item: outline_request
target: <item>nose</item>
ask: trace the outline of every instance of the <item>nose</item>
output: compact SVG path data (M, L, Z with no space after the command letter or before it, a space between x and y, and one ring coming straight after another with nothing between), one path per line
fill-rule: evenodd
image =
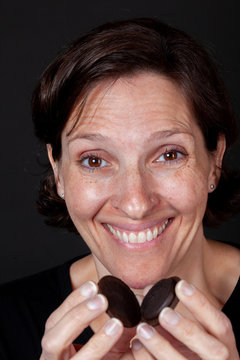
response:
M156 206L159 200L157 194L154 193L153 189L153 185L151 180L151 176L146 174L140 171L135 169L135 171L131 170L122 174L115 184L114 195L112 198L112 206L117 209L123 213L128 217L134 220L139 220L149 215Z

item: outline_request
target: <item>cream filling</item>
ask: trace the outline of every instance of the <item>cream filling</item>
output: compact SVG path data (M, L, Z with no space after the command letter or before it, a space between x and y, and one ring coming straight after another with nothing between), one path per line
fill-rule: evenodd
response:
M152 240L159 236L165 229L167 226L170 220L166 220L161 226L157 226L152 229L146 229L145 231L135 232L131 232L129 233L122 231L114 229L111 225L107 224L107 226L111 233L117 238L121 241L128 243L144 243Z

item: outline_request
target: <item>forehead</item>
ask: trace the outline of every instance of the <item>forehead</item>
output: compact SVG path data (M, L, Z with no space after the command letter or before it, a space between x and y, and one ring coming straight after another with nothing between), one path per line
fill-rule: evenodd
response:
M165 77L155 73L140 73L131 77L122 77L116 80L106 80L99 83L90 93L84 106L80 113L78 105L70 117L65 128L65 132L70 138L74 136L76 132L90 130L96 130L100 129L102 131L114 128L119 130L124 127L129 129L150 129L154 122L158 126L171 123L173 127L178 126L189 130L191 127L196 125L189 106L179 87L172 81Z

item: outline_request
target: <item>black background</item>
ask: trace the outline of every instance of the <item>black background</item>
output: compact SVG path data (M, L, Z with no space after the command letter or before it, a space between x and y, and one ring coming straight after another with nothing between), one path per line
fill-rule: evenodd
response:
M240 70L239 11L239 0L230 0L226 1L216 0L207 1L179 0L116 1L112 0L65 1L8 1L0 4L0 47L1 51L0 66L0 89L1 103L0 107L1 141L1 187L0 193L1 215L0 272L0 283L27 275L58 264L87 250L80 238L65 231L47 227L43 219L35 210L35 202L41 170L36 164L36 155L39 150L39 145L34 137L31 121L30 100L32 91L42 71L61 49L63 45L93 27L107 21L143 16L157 17L170 24L185 30L205 46L216 60L230 94L235 111L238 115L240 109L239 92ZM239 241L239 216L217 230L207 231L207 234L220 240ZM239 166L240 146L236 146L231 160L235 166Z

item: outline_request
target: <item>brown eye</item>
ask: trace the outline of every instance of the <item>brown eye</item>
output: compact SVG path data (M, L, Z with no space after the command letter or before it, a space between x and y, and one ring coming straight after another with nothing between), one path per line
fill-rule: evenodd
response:
M176 151L171 151L164 154L164 159L167 161L172 160L176 160L178 157L178 152Z
M108 164L105 160L100 157L94 155L90 155L85 157L81 159L80 158L80 163L85 167L92 170L108 166Z
M176 163L174 162L180 160L185 157L186 157L186 154L176 149L171 149L173 150L167 150L163 153L162 154L156 161L158 163L165 163L170 164L171 162Z
M90 156L92 157L89 157L88 162L90 167L100 167L102 163L102 160L99 158L94 156Z

